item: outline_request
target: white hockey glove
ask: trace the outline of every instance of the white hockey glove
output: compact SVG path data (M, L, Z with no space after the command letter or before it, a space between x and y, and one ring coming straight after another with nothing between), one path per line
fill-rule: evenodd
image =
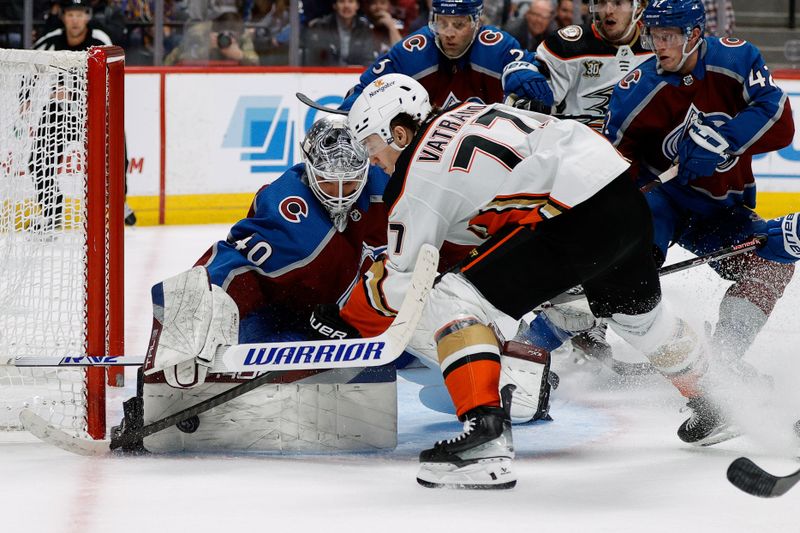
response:
M155 323L152 343L148 359L152 359L152 366L146 369L147 374L163 369L168 384L177 388L191 388L203 383L209 369L213 365L216 349L222 345L230 345L238 343L239 319L238 309L232 298L220 287L210 284L207 270L201 266L190 270L156 284L152 290Z
M545 314L552 324L572 335L576 335L587 331L595 327L597 320L590 311L588 305L586 298L572 302L564 303L551 306L543 307L542 312Z

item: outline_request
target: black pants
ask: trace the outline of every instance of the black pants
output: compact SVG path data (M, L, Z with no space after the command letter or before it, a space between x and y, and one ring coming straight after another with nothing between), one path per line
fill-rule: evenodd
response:
M517 229L507 237L490 241L478 249L478 254L461 272L496 308L517 319L534 308L578 284L582 284L593 313L599 317L610 317L613 313L640 314L652 310L661 299L660 281L652 255L653 237L651 215L646 201L627 174L623 174L588 200L558 216L541 222L532 230L527 228Z

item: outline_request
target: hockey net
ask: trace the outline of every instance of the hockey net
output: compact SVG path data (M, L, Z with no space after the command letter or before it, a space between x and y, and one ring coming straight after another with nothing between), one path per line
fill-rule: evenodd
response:
M102 47L83 52L48 52L21 50L0 50L0 430L21 429L18 414L26 406L55 425L78 434L101 438L105 437L105 394L106 372L103 368L15 368L16 358L32 356L123 355L122 262L124 180L123 97L124 55L119 47ZM120 375L118 368L108 373L113 381Z

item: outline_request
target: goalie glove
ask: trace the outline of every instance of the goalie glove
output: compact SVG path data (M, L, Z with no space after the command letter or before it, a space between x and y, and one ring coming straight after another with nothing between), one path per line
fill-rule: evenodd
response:
M680 184L685 185L698 178L712 175L720 164L725 163L729 157L726 151L729 147L728 141L711 126L702 122L703 116L699 114L689 126L687 133L678 145L678 172L677 179Z
M800 258L800 211L767 221L761 221L761 227L757 230L756 235L767 235L766 244L757 250L756 254L762 258L780 263L796 263Z
M523 61L515 61L508 64L503 70L501 81L504 92L506 96L515 95L520 98L541 102L541 105L548 109L554 104L554 95L545 77L539 72L537 67L531 63Z
M311 338L316 340L333 339L358 338L361 336L358 330L346 322L340 317L340 307L336 304L318 304L313 311L310 318L310 322Z

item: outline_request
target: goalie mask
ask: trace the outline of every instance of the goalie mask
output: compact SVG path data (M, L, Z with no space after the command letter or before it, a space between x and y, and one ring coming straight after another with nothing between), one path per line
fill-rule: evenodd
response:
M347 224L349 212L365 186L367 178L369 161L366 151L361 144L354 141L348 129L346 116L330 115L319 120L311 127L301 145L309 187L328 212L337 231L343 231Z

